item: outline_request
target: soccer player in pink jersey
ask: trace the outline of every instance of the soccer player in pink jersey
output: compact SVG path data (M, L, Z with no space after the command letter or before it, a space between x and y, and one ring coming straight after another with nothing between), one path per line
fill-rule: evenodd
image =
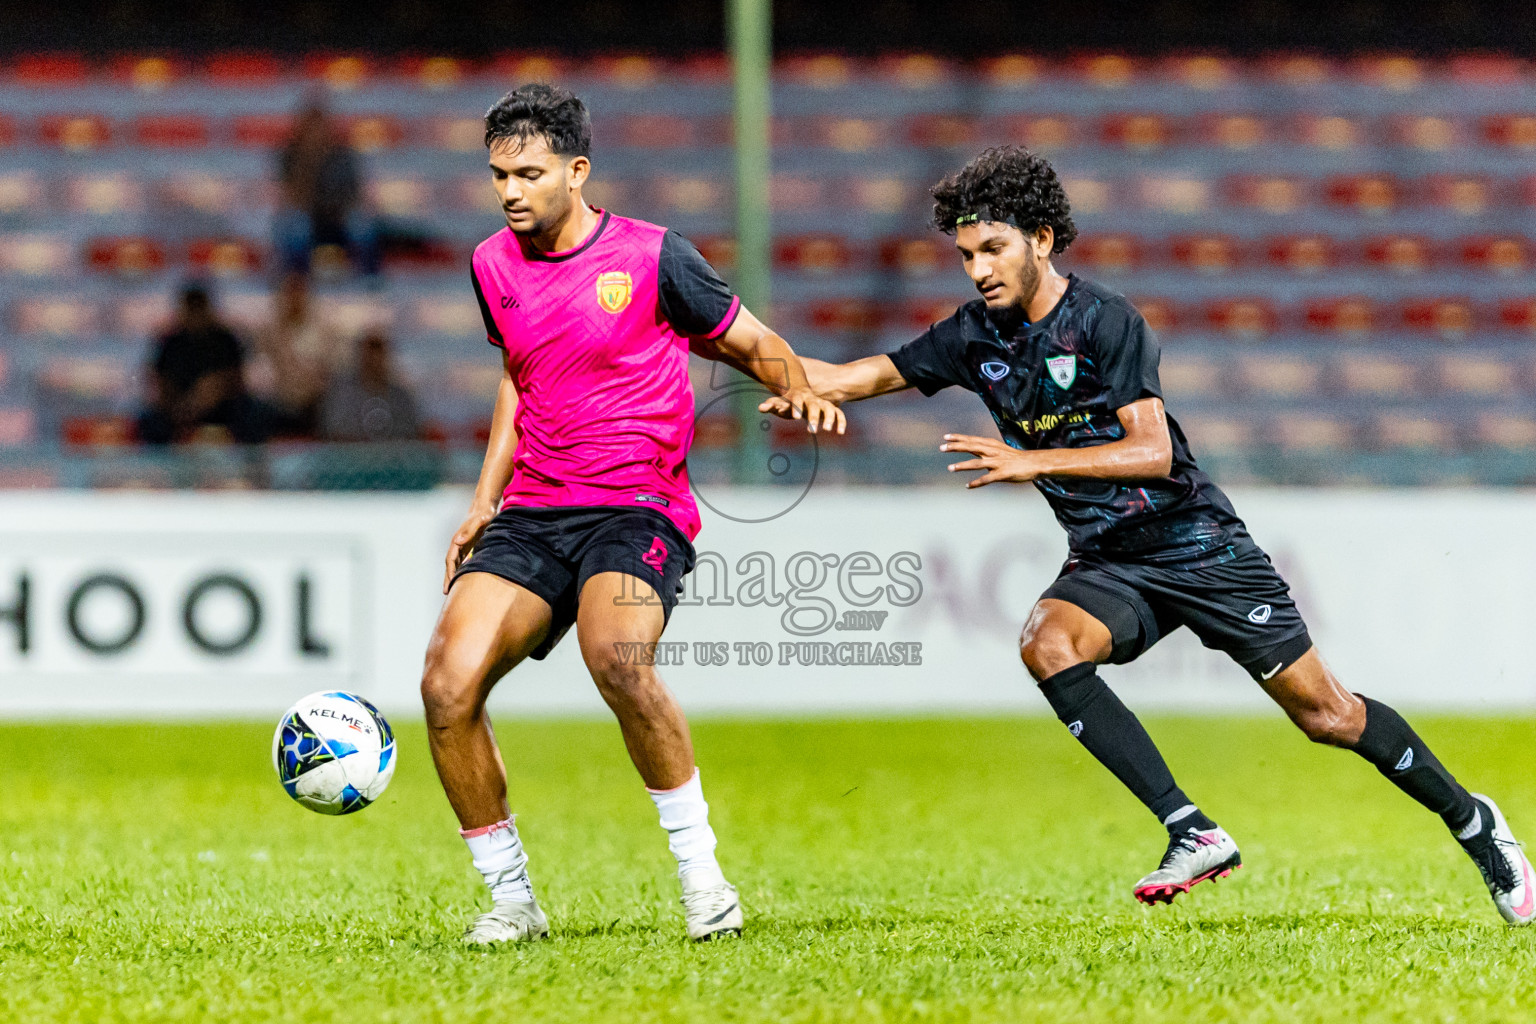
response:
M534 899L525 855L508 803L505 770L484 704L495 683L526 657L543 659L574 623L582 656L600 693L618 719L628 752L656 806L678 864L688 935L696 941L742 930L740 901L719 867L686 718L654 668L632 654L660 638L695 554L691 543L700 524L685 465L693 434L694 398L688 374L689 351L739 367L774 393L759 410L807 422L809 430L845 428L841 410L812 393L795 352L747 310L692 245L671 230L590 207L581 194L590 170L590 119L578 97L546 85L525 85L502 98L485 115L491 177L508 226L478 246L471 275L490 342L502 350L504 368L486 455L470 512L449 545L444 585L447 598L427 652L422 688L433 759L476 866L490 889L494 908L471 923L464 937L475 944L546 937L548 922Z

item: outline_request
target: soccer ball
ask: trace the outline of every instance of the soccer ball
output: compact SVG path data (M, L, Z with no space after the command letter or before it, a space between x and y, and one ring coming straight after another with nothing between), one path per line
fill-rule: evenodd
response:
M379 798L389 784L397 763L395 740L390 725L373 705L358 695L341 691L316 692L300 700L282 716L273 739L273 762L280 781L287 793L301 805L323 814L340 815L360 810Z

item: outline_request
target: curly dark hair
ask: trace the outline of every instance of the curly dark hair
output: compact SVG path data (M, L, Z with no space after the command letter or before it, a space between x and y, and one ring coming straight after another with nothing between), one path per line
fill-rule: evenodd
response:
M590 116L582 101L573 92L541 83L533 83L521 86L505 95L486 112L485 119L485 145L489 148L499 140L513 140L520 146L537 137L542 137L553 153L565 157L590 156L591 140Z
M973 218L1010 223L1027 234L1047 225L1054 234L1053 253L1062 253L1078 234L1071 217L1069 201L1058 177L1048 161L1019 146L1011 145L987 149L956 173L946 177L931 188L934 205L934 225L944 233L953 234L959 225Z

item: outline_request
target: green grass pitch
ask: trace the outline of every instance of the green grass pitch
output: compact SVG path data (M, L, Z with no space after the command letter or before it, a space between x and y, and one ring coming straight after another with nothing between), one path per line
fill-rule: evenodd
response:
M0 1021L436 1022L467 1021L1332 1021L1476 1022L1536 1020L1536 933L1505 928L1473 869L1437 822L1350 754L1310 746L1276 715L1270 718L1153 718L1149 724L1186 789L1239 839L1247 866L1169 907L1141 908L1129 888L1162 854L1161 829L1054 721L1004 719L862 722L696 722L695 733L723 865L740 888L748 918L744 938L696 947L685 940L666 841L611 722L501 722L500 735L535 885L552 921L552 942L492 951L464 949L457 938L483 895L433 775L421 728L403 722L401 770L381 804L343 820L312 815L285 797L269 767L270 725L5 725L0 737ZM1498 797L1517 830L1536 836L1536 753L1529 721L1419 718L1420 731L1463 780Z

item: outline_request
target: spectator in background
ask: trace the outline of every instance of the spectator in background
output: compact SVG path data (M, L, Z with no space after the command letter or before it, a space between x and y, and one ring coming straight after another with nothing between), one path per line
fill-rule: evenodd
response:
M354 367L351 373L338 379L325 397L321 417L321 436L328 441L409 441L422 439L422 429L415 398L394 376L388 339L382 331L374 330L362 335L358 340Z
M273 431L280 436L310 438L316 436L322 400L342 358L342 341L334 329L319 315L312 302L307 277L292 271L284 276L275 295L272 321L258 334L258 346L248 376L254 390L274 408Z
M379 271L379 251L375 227L363 204L363 182L357 158L317 99L309 102L298 115L293 133L278 155L278 172L281 194L275 225L276 245L285 272L308 274L313 250L320 245L336 245L345 249L356 270L371 277Z
M210 426L220 430L239 443L259 443L267 439L267 416L263 407L246 392L243 376L243 353L239 341L214 311L208 290L200 283L191 283L184 287L173 323L155 342L150 368L151 402L138 419L139 438L147 444L160 445L191 439Z

